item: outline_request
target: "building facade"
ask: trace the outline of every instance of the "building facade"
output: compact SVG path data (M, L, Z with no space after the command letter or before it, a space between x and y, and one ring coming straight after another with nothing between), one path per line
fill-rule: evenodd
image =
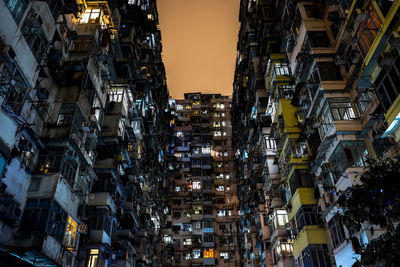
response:
M156 2L152 0L106 1L79 0L75 1L52 1L0 0L0 7L0 178L1 213L0 222L0 262L6 266L102 266L162 266L162 227L165 217L163 213L167 184L166 145L168 138L168 93L161 53L162 49Z
M215 94L188 93L183 100L170 100L171 119L170 124L172 137L169 148L170 192L170 202L167 220L167 226L164 233L164 242L169 249L171 266L240 266L237 238L239 229L237 208L238 204L237 193L237 184L234 175L232 144L232 134L230 121L231 99L226 96Z
M252 1L242 0L240 10L240 26L232 108L232 118L234 137L241 223L242 261L245 266L351 266L357 257L361 246L384 232L376 226L365 224L360 232L352 233L343 226L336 201L339 193L352 185L359 183L359 178L364 169L366 156L379 157L395 155L399 152L399 92L396 88L399 72L399 1Z

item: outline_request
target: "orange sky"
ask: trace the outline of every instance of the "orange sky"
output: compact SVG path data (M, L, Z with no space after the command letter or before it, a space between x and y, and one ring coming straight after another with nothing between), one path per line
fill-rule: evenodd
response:
M166 69L168 90L173 98L182 98L185 92L220 93L226 95L231 95L235 64L237 37L239 29L238 17L240 0L157 0L159 16L159 25L161 29L163 49L163 59Z

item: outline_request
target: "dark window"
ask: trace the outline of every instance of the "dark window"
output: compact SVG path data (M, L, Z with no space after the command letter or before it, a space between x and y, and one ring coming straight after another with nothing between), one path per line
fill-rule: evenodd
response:
M214 242L214 236L211 234L205 234L204 237L204 242Z
M317 62L318 71L320 76L320 79L323 81L327 81L342 80L342 76L341 75L339 66L335 65L334 62Z
M395 64L391 67L389 71L382 70L375 82L375 85L381 102L385 110L387 111L396 99L400 93L400 89L395 86L400 84L400 56L398 56L395 62Z
M310 245L303 250L302 253L303 264L301 264L301 260L299 261L300 265L298 266L317 267L329 267L331 266L328 249L326 245L325 244L321 245L316 245L312 244L314 245Z
M42 24L42 20L39 15L37 18L26 18L23 25L21 29L23 35L26 41L37 61L40 62L43 55L48 45L48 41L43 30ZM36 14L32 7L29 14Z
M338 247L345 239L345 236L343 227L339 220L338 216L336 216L330 220L328 224L329 229L332 239L334 248Z
M318 5L314 4L312 5L304 5L304 7L306 14L308 18L322 19L323 17L324 12Z
M29 0L5 0L7 6L15 20L17 24L18 24L28 4Z
M324 31L311 31L307 33L312 47L317 47L315 48L322 47L331 47L331 44L328 36L326 32Z
M96 208L90 212L91 214L91 220L90 229L97 230L103 230L110 236L111 236L111 232L112 218L113 217L109 216L109 211L105 208Z
M318 225L322 223L320 217L320 216L317 212L317 205L302 205L298 211L297 210L296 216L298 232L299 232L307 225Z
M290 179L290 186L291 194L294 195L297 189L303 187L313 187L314 185L313 181L309 174L305 173L307 172L302 172L299 170L295 170Z

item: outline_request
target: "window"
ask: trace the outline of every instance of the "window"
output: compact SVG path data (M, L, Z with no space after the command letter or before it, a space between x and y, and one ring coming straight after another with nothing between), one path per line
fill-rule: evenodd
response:
M194 181L192 187L194 189L201 189L201 182L199 181Z
M360 23L356 35L357 36L353 39L357 40L357 43L360 50L363 56L366 56L372 44L378 33L378 31L381 25L381 21L372 3L371 3L368 8L369 14L367 17L366 21Z
M279 210L275 210L274 215L274 226L275 228L285 226L288 221L287 211L285 210L281 210L277 209Z
M96 267L99 265L97 265L99 257L99 249L90 249L89 252L89 258L88 262L87 267Z
M318 225L322 223L319 215L317 212L317 205L302 205L298 211L297 210L296 216L298 232L299 232L307 225Z
M23 231L45 231L50 207L51 199L27 199L25 207L21 221L20 230Z
M327 135L332 126L333 122L332 114L327 103L325 103L322 109L322 114L320 118L321 122L321 126L319 128L319 132L321 137L321 141Z
M202 206L193 206L193 214L199 215L197 214L202 214Z
M182 231L187 231L192 232L192 224L189 223L189 224L184 223L182 226Z
M204 242L214 242L214 236L211 234L205 234L204 237Z
M92 218L90 226L90 229L97 230L103 230L107 235L111 237L111 226L113 221L112 220L113 216L109 216L109 210L106 208L96 208L90 212L90 214Z
M309 39L312 47L329 47L331 46L329 38L326 32L324 31L309 31L308 34Z
M371 103L372 99L372 94L370 91L366 91L364 92L360 92L358 93L358 97L356 98L356 102L359 113L362 114L366 111L369 104Z
M345 239L345 235L343 227L339 220L339 216L336 215L335 217L331 219L328 223L329 230L332 238L333 246L335 248L337 248Z
M389 70L389 71L385 70L381 70L381 72L377 78L374 83L375 84L377 93L379 97L381 103L385 110L387 111L394 102L400 93L400 89L397 87L400 83L400 56L398 56L395 62Z
M321 81L327 81L342 80L342 76L341 75L339 66L338 66L333 62L317 62L316 64L320 78Z
M216 191L224 191L224 186L222 185L220 185L216 187Z
M73 116L75 111L75 107L76 107L75 103L62 103L61 107L60 108L58 117L57 121L57 125L61 126L69 126L72 124Z
M83 24L90 23L99 23L100 13L101 15L101 9L86 9L81 15L80 23L85 23Z
M181 186L175 186L175 192L181 192Z
M287 75L291 74L289 72L289 68L287 64L281 63L275 63L274 65L274 69L275 75Z
M204 258L214 258L214 249L204 249ZM206 240L205 242L207 242ZM210 242L212 242L211 240Z
M328 99L331 110L332 115L334 120L349 120L356 119L356 116L349 98L330 98Z
M221 136L221 131L214 131L214 136Z
M165 244L169 244L173 241L172 240L171 236L167 235L164 235L164 242Z
M23 15L26 8L29 2L29 0L5 0L6 4L14 19L17 24L18 24L20 20Z
M71 249L75 248L78 242L79 235L77 232L77 222L74 220L73 220L71 216L68 216L68 220L67 222L65 234L64 239L64 246L66 246L68 250L73 250Z
M302 252L302 258L303 262L301 265L301 258L300 256L296 261L300 261L300 265L298 266L320 267L328 267L332 266L330 261L328 249L326 245L327 244L319 245L314 244L306 247Z
M298 188L307 187L313 187L314 185L312 178L307 172L301 172L303 171L296 169L298 170L295 170L290 178L289 182L290 186L290 191L293 196Z
M42 57L48 45L48 41L46 37L40 22L41 20L40 16L37 18L29 18L25 19L24 23L21 29L21 31L26 41L37 61L40 63ZM29 12L35 13L33 6Z
M213 228L213 221L204 221L204 228Z
M195 258L201 258L201 250L199 249L193 249L192 254L193 254L193 258L197 259Z
M219 122L214 122L213 124L213 128L214 127L216 128L221 127L221 123Z
M176 110L183 110L183 105L182 104L178 104L177 106L176 104Z
M229 180L230 178L230 174L225 174L225 179Z
M220 217L225 217L226 215L226 211L224 210L217 210L217 216Z
M193 224L193 228L198 229L202 229L202 222L200 221L194 221Z
M332 154L330 160L334 166L334 170L340 171L339 175L341 175L346 168L351 167L361 167L365 166L365 160L368 153L364 141L343 141L339 143L339 144Z
M185 260L191 260L191 253L186 253L184 257Z
M227 252L220 252L219 254L220 258L227 259L225 260L229 259L229 253Z
M181 212L173 212L173 218L178 219L181 217Z
M285 242L278 241L277 243L276 252L279 256L283 255L287 256L292 254L293 248L292 244Z

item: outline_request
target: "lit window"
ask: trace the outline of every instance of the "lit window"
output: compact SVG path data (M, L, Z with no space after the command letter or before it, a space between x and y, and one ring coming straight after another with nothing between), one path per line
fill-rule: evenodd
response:
M188 110L192 109L191 105L187 105L186 104L185 109Z
M81 15L80 23L97 23L100 16L101 9L86 9Z
M226 174L225 177L225 178L229 180L230 178L230 174Z
M194 109L194 115L199 115L200 114L200 110L196 109L195 111Z
M228 191L230 191L230 186L227 186L226 189Z
M220 107L221 109L225 109L225 105L223 104L221 104Z
M224 136L228 135L227 134L224 130L223 135Z
M226 215L226 211L224 210L217 210L217 216L220 217L225 217Z
M203 147L202 150L202 154L210 154L211 152L211 148L209 147Z
M76 247L78 239L77 228L77 223L69 216L68 218L64 240L64 245L69 249L67 250L71 250Z
M167 235L164 235L164 241L167 245L168 244L172 242L172 240L171 236Z
M221 127L221 123L219 122L214 122L213 125L215 127Z
M215 131L214 134L214 136L221 136L221 131Z
M197 215L202 214L202 206L193 206L193 213Z
M186 253L184 258L186 259L184 260L191 260L191 253Z
M201 189L201 182L199 181L195 181L194 183L193 181L193 185L192 188L195 189Z
M216 174L216 179L222 179L223 178L223 174L218 174L217 176Z
M176 106L176 110L183 110L183 105L179 104Z
M224 117L225 117L225 113L221 113L221 116Z
M220 252L219 254L220 258L227 259L229 258L229 256L228 252Z
M197 99L197 101L195 101L194 100L193 105L197 106L201 104L200 103Z
M87 266L88 267L96 267L97 265L99 254L99 250L97 249L90 249L89 256L89 260Z
M222 185L220 185L216 187L216 191L224 191L224 186Z
M230 209L228 212L228 216L232 216L232 211Z
M180 192L181 191L181 187L180 186L176 186L175 188L175 192Z
M280 226L285 226L285 225L288 221L287 211L285 210L276 210L274 214L274 223L275 227Z
M181 131L177 131L176 136L179 137L183 137L183 132Z
M228 156L228 152L224 152L224 156L227 157Z
M204 249L204 258L214 258L214 250L212 249Z
M226 126L226 122L224 121L222 121L221 124L222 126Z
M193 252L193 258L200 258L201 256L201 250L199 249L193 249L192 254Z
M231 198L229 197L228 196L227 201L228 204L231 203Z
M220 168L224 167L223 166L223 163L217 163L217 167Z

